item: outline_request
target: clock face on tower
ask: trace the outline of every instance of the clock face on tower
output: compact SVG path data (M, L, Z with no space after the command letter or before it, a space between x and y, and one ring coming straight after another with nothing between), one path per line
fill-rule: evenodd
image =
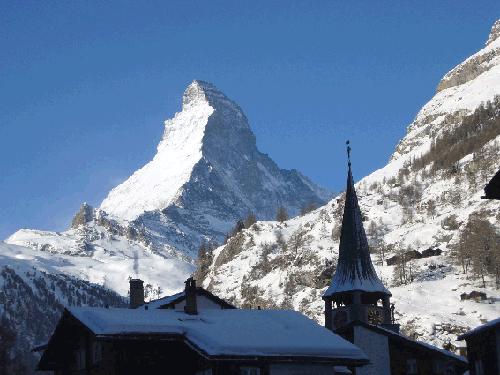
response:
M368 323L375 325L381 325L383 321L383 317L380 311L375 309L372 309L368 311Z
M333 319L333 323L336 329L337 328L338 328L346 324L347 324L348 316L346 312L347 311L338 311L335 315Z

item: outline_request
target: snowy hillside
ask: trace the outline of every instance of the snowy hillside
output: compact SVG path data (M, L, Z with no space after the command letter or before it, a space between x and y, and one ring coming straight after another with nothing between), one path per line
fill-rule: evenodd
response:
M488 46L449 72L440 83L436 96L424 106L408 129L407 135L398 145L387 166L362 179L356 185L360 206L373 252L372 256L378 275L392 293L396 308L396 317L406 334L441 347L450 342L455 345L457 335L500 315L500 294L497 288L498 276L492 273L494 257L484 270L485 288L473 253L465 261L460 252L461 234L476 221L493 225L497 233L500 227L499 202L481 200L484 186L495 173L500 163L500 54L499 21L493 27ZM259 222L230 239L227 244L201 256L196 276L211 291L239 306L258 305L270 308L294 308L323 323L323 295L334 271L345 195L341 195L312 213L283 222ZM485 292L488 299L480 302L469 300L461 302L461 294L474 291ZM354 153L362 145L351 145ZM477 254L482 249L469 246ZM356 164L352 171L356 178Z
M126 234L110 233L109 228L98 225L93 221L86 225L59 233L45 231L21 230L8 238L8 242L23 246L17 255L13 256L6 253L5 246L0 250L0 256L18 259L40 260L53 265L51 269L61 273L104 286L126 297L129 288L128 277L141 278L156 289L159 285L162 290L162 295L174 294L183 289L183 282L195 268L193 264L173 257L166 251L153 246L152 244L146 245L139 240L127 238ZM36 238L39 242L31 242ZM22 251L26 252L23 256Z
M10 341L8 336L2 336L14 356L12 366L22 372L23 368L32 369L37 362L38 355L30 352L35 345L47 342L61 316L64 306L101 306L124 307L128 304L126 299L102 285L103 280L99 283L92 283L70 275L63 272L67 269L91 266L92 262L80 260L75 262L76 258L63 255L58 256L0 242L0 321L3 329L13 330L15 334Z

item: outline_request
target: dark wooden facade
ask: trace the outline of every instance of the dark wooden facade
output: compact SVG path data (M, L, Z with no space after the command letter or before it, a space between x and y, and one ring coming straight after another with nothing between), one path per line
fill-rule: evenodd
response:
M253 356L249 357L241 356L211 356L191 342L182 334L155 334L137 333L110 335L95 335L92 330L73 316L69 311L65 310L48 344L44 346L45 350L37 367L37 371L54 371L55 375L133 374L150 373L175 374L196 374L206 370L211 370L212 375L230 374L240 375L242 368L258 369L260 375L271 375L270 367L274 364L298 365L304 367L321 364L331 367L333 375L333 366L346 366L351 369L367 364L366 360L339 359L311 357L293 357L289 356L277 357Z
M459 340L466 340L470 375L496 375L500 374L500 319L499 319L460 336L459 335Z

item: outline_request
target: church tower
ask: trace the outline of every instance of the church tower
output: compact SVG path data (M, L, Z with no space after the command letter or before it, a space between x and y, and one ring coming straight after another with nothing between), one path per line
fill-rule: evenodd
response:
M394 331L398 331L398 326L391 323L391 313L390 298L392 294L384 286L378 277L371 261L368 243L363 225L361 213L356 194L351 170L350 153L351 149L348 145L348 173L346 195L339 248L339 258L337 268L330 285L323 297L325 304L325 327L331 330L335 330L353 320L360 320L368 323L385 327Z

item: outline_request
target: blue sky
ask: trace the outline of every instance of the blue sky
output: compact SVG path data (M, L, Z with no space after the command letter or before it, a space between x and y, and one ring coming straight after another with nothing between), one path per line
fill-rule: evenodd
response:
M0 128L0 239L4 239L20 228L64 231L84 201L97 207L110 190L152 159L163 132L163 122L181 110L183 90L195 79L203 79L214 84L243 109L256 136L259 150L267 154L282 168L299 170L317 183L337 191L344 190L346 179L345 140L351 141L354 178L358 180L386 164L396 145L419 110L434 94L438 82L449 70L483 47L493 23L500 18L500 2L490 1L313 1L151 1L147 2L127 1L8 1L0 5Z

